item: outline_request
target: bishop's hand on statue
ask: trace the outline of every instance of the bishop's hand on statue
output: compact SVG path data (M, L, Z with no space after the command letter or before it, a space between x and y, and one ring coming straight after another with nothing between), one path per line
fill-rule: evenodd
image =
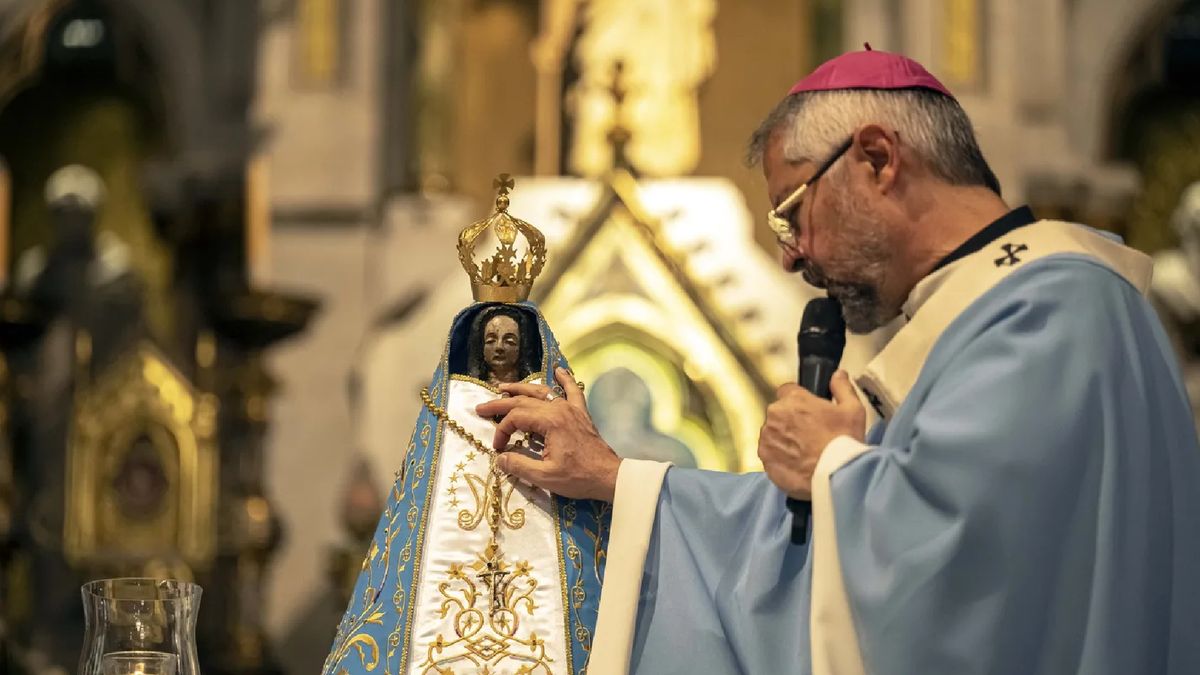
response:
M471 281L475 302L453 318L441 360L421 397L423 403L352 596L323 671L328 674L383 672L398 674L575 674L584 672L590 659L612 511L607 502L561 498L551 493L553 487L515 479L500 468L501 456L539 463L544 447L539 436L498 431L500 416L480 416L476 407L510 396L503 389L544 392L543 399L559 406L582 406L582 394L544 318L527 297L545 262L545 242L539 230L507 213L513 181L503 174L495 183L498 193L494 213L461 231L458 243L459 257ZM477 262L475 248L491 233L499 243L493 255Z

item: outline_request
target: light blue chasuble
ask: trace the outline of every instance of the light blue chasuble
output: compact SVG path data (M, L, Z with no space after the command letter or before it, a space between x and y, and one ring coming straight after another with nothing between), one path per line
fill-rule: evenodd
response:
M884 417L862 444L843 436L827 446L814 477L813 533L810 546L791 546L784 496L761 475L735 476L671 468L662 479L631 630L620 666L591 675L681 673L713 675L807 673L820 675L899 674L1187 675L1200 672L1200 449L1175 358L1154 311L1142 295L1149 281L1148 259L1084 227L1045 221L1017 229L922 281L904 307L909 321L857 381ZM623 526L615 520L610 554L625 548ZM635 477L622 466L616 509L620 514L622 482Z
M604 567L611 509L607 503L561 499L507 477L502 481L497 552L488 548L491 536L483 498L489 478L489 458L427 405L422 408L349 605L324 668L324 673L436 674L555 675L584 673L589 658ZM495 424L474 414L475 406L500 395L485 384L462 375L469 353L468 338L473 317L489 305L477 302L454 319L445 351L428 388L430 403L490 449ZM568 366L547 324L532 303L513 305L535 319L541 343L541 371L529 380L552 381L554 369Z

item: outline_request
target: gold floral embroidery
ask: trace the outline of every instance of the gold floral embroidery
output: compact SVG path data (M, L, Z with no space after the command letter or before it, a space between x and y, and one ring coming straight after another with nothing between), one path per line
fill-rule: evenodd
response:
M568 597L568 584L566 563L562 541L564 524L559 509L555 503L552 509L555 528L559 584L563 614L564 637L566 648L566 655L567 667L565 672L573 675L575 672L571 630L571 607Z
M390 502L382 516L388 523L383 532L385 545L381 549L377 539L373 539L363 563L363 574L367 575L367 582L361 598L361 610L355 614L350 609L338 628L334 647L327 658L323 672L328 673L348 658L352 650L356 653L359 662L367 672L375 671L380 661L379 642L367 631L371 625L382 626L385 613L378 610L377 598L378 592L387 585L390 574L391 544L396 535L396 510ZM397 508L404 500L397 488L393 487ZM378 569L383 571L382 578L374 579L375 564L379 560ZM346 672L344 665L338 672ZM414 430L414 439L418 432Z
M389 650L389 667L393 656L399 648L399 666L402 670L408 666L411 634L411 618L414 611L417 593L409 593L407 600L407 607L396 605L398 618L394 629L399 638L396 646ZM421 526L416 533L416 553L410 583L417 584L421 578L421 565L425 540L425 527L429 520L430 507L432 503L435 490L431 489L427 490ZM433 454L430 466L435 468L440 466L442 441L446 424L439 419L432 444ZM448 397L449 377L440 380L437 389L437 399L434 403L445 403ZM448 362L450 339L448 335L441 360L443 365ZM410 529L410 542L413 535Z
M496 453L451 419L444 408L432 404L422 391L423 402L443 424L475 448L451 471L445 491L451 508L457 508L469 492L470 502L458 512L456 522L461 529L471 531L486 522L490 531L488 542L471 567L475 573L470 575L462 564L454 564L446 571L450 581L442 581L438 587L443 599L440 615L444 619L453 610L454 638L441 634L426 648L427 656L422 673L452 675L458 665L471 671L486 673L503 663L518 665L518 674L550 673L549 664L555 660L547 655L545 641L534 633L524 636L519 635L521 613L532 616L537 607L531 596L537 585L528 562L510 563L501 551L499 540L503 529L517 530L525 526L526 516L524 508L513 508L511 501L516 488L516 482L496 470ZM468 471L468 466L480 453L488 457L486 477ZM485 593L489 599L486 612L477 607Z
M581 531L593 547L592 569L596 582L600 582L600 566L607 553L602 543L606 540L605 526L611 506L607 504L592 502L591 514L595 520L596 530L576 523L578 513L576 503L567 503L562 508L562 522L558 525L560 534L566 529L566 544L565 557L561 548L559 563L561 568L564 609L566 617L568 653L570 653L572 637L587 655L579 671L581 675L586 674L591 650L592 633L582 612L588 596L583 576L583 553L576 541L574 532ZM575 572L575 582L568 587L565 564L569 561ZM574 631L569 630L574 623Z
M382 549L376 543L364 566L367 577L367 587L360 609L354 602L336 631L335 644L325 663L323 673L348 672L343 663L355 652L365 672L373 672L382 664L385 675L393 675L393 665L407 664L409 643L404 638L410 631L411 600L416 596L408 593L403 576L412 562L411 582L419 578L427 517L417 518L420 513L416 501L416 491L425 472L425 462L434 467L438 466L444 427L440 422L435 426L426 421L414 430L406 456L406 464L398 474L391 493L392 499L382 516L387 523L384 529ZM386 658L380 658L378 642L368 631L372 625L383 627L385 617L394 621L388 636ZM391 583L396 589L390 598L394 609L388 617L381 611L384 603L377 595ZM445 401L449 378L442 378L436 385L434 395L437 401ZM401 532L407 535L399 559L393 557L393 546ZM432 493L431 489L425 494L424 513L428 514ZM442 357L442 363L446 363L449 347L448 338ZM421 441L422 457L416 457L417 439ZM411 468L417 477L410 481L408 473ZM398 524L402 517L407 524L406 530ZM376 572L382 573L379 579L373 578Z
M521 636L522 616L532 617L537 607L532 595L538 584L527 561L513 563L506 561L495 542L490 543L472 564L452 563L446 572L447 579L437 586L442 599L440 615L443 619L452 615L453 636L448 638L440 632L427 650L426 660L421 664L422 674L451 675L458 673L486 673L504 665L517 666L516 673L530 675L537 673L552 675L550 664L555 661L547 654L545 641L534 632Z
M451 499L449 506L456 509L460 503L458 498L460 477L470 491L472 505L459 511L457 518L458 527L468 531L475 530L484 520L489 506L497 511L500 524L512 530L521 529L525 523L526 517L524 508L512 508L511 501L516 485L512 480L504 480L498 473L490 472L487 480L475 474L469 473L465 469L465 463L460 463L450 477L450 485L446 492Z

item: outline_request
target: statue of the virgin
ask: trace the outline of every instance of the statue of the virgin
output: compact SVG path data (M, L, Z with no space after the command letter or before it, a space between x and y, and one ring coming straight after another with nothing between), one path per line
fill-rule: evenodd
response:
M594 630L610 520L609 504L560 498L499 473L492 444L496 421L477 416L475 406L501 396L499 384L517 382L553 382L555 368L568 367L546 322L527 296L546 259L542 233L507 212L513 181L502 175L496 183L499 193L493 215L466 228L459 236L459 256L471 280L475 301L452 320L443 356L422 396L423 404L350 602L325 665L324 673L457 674L579 674L587 667ZM500 244L493 256L476 263L474 245L490 230ZM540 446L536 438L515 438L510 450L536 454ZM523 253L517 252L518 236L524 239Z

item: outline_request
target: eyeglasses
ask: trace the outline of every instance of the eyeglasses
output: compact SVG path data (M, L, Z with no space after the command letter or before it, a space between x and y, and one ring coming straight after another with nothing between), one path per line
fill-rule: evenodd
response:
M794 247L797 243L796 234L792 216L801 201L803 196L810 187L829 170L838 159L849 150L853 143L853 137L850 137L840 145L830 157L824 162L820 166L810 179L801 185L790 195L779 204L770 210L767 215L767 224L775 236L780 246Z

